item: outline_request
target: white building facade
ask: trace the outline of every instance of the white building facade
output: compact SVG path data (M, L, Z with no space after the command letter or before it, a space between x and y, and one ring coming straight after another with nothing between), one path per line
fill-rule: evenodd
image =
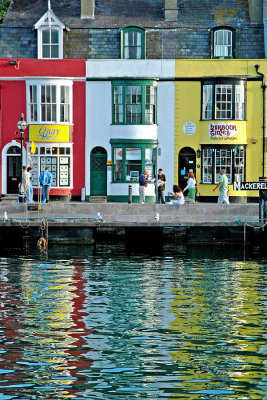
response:
M107 201L122 202L128 202L129 184L132 188L133 202L139 202L139 174L145 170L149 170L150 178L155 178L157 169L162 168L167 180L165 196L171 191L174 183L174 90L175 60L87 60L86 65L86 117L85 172L85 188L86 198L97 196L107 197ZM155 183L149 183L146 189L146 202L155 202Z

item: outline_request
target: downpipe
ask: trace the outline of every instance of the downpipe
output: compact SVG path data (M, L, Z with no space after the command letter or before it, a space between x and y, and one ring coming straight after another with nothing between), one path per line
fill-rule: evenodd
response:
M266 107L265 90L266 92L265 78L264 74L259 72L258 70L259 70L260 65L255 65L256 73L261 76L262 80L262 84L261 89L262 87L263 101L263 127L262 125L263 133L263 162L262 175L263 177L267 177L267 165L266 160L267 156L266 145Z

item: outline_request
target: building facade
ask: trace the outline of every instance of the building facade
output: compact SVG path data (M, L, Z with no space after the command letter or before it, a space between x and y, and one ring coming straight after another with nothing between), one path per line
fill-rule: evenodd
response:
M265 128L266 110L263 99L265 95L265 90L262 86L267 64L265 60L193 60L189 61L177 60L176 65L175 100L175 180L183 188L189 171L194 172L197 180L200 201L216 201L218 194L212 190L218 182L221 169L225 169L229 182L229 193L231 202L238 201L257 200L259 195L258 191L240 191L234 190L234 182L259 182L259 177L266 176L266 132Z
M85 62L81 60L53 60L49 61L20 59L13 60L7 59L0 59L0 112L1 148L1 195L17 194L20 175L20 155L21 149L19 139L18 129L16 125L22 112L28 125L24 135L25 139L23 143L23 164L32 167L33 186L36 192L40 173L48 166L52 174L52 181L51 196L60 198L81 197L81 189L84 185L84 161L85 125Z

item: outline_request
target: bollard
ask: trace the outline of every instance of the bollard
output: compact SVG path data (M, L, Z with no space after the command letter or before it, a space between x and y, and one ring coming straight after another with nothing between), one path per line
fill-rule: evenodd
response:
M46 202L48 203L50 199L49 194L50 186L48 183L46 186L45 184L46 196Z
M129 185L128 188L128 203L131 204L132 202L132 185Z

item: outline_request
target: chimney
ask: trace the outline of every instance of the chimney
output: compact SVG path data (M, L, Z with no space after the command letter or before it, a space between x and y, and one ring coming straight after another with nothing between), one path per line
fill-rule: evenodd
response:
M165 0L165 20L168 21L176 21L178 16L178 0Z
M249 0L249 14L251 23L263 23L263 10L265 5L265 1L263 0Z
M81 18L84 19L94 19L95 4L95 0L81 0Z

